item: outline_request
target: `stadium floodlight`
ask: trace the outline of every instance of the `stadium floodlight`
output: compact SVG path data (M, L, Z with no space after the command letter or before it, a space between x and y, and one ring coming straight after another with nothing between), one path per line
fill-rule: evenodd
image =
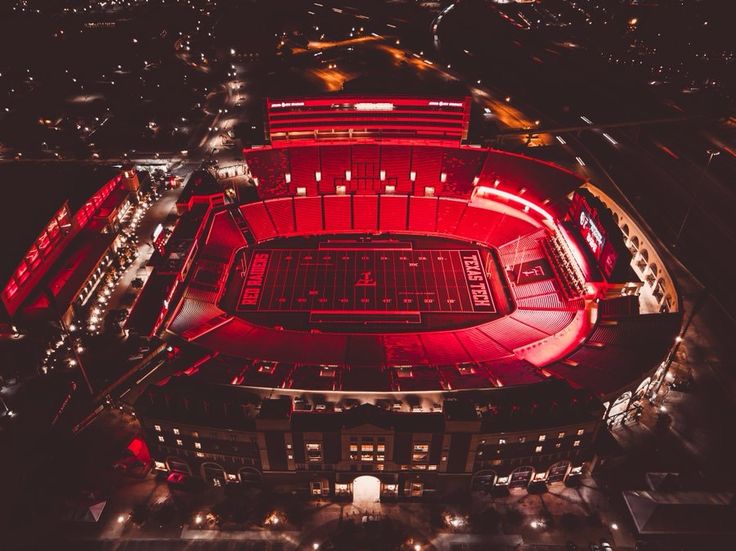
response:
M475 189L478 196L482 197L488 195L499 197L526 207L540 215L551 223L555 218L548 212L534 203L526 199L506 191L501 190L493 187L483 186L477 186Z

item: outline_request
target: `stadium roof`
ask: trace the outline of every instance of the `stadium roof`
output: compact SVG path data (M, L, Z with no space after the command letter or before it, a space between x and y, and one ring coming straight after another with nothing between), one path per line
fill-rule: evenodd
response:
M112 167L98 167L52 164L45 165L5 164L0 167L0 181L3 185L3 199L0 203L0 248L3 252L0 262L0 286L5 283L41 230L50 219L67 200L72 214L107 181L118 173Z

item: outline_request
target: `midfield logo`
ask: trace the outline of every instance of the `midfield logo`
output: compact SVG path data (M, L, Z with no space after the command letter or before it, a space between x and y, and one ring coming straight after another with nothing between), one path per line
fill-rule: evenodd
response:
M544 270L542 266L538 265L537 265L532 268L533 269L522 270L521 274L528 277L536 276L540 276L544 275Z
M368 271L362 273L361 277L356 281L355 286L356 287L376 286L376 280L372 276L372 272Z

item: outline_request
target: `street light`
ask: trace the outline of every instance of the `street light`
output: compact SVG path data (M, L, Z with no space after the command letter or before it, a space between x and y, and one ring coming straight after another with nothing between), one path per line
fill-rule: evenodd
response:
M677 234L673 247L677 247L683 231L693 209L695 200L689 202L690 203L687 211L683 219ZM695 191L697 194L697 189L703 181L713 157L718 156L721 152L717 150L711 150L707 150L708 156L708 160L695 187Z

